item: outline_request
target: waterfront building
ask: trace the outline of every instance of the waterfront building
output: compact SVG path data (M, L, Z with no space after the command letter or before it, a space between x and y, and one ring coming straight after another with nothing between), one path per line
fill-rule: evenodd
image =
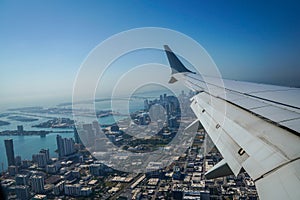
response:
M57 142L57 145L59 158L75 153L75 149L74 147L75 143L73 139L71 138L63 138L59 135L58 134L56 138Z
M147 99L145 100L144 101L144 110L147 111L149 110L149 103Z
M24 125L18 125L17 127L17 131L20 133L22 133L24 131L23 126Z
M7 139L5 140L4 140L6 152L8 166L13 165L15 165L14 147L13 146L13 139Z
M82 144L82 142L81 142L79 134L75 126L74 128L74 133L75 143L80 144Z
M49 163L50 161L50 156L49 149L41 149L39 153L45 154L46 158L46 162Z

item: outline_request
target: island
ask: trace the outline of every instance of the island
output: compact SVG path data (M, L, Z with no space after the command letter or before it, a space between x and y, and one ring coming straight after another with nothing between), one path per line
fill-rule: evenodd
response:
M74 120L72 120L68 118L56 118L49 120L45 122L35 125L31 126L33 127L44 128L73 128L74 126Z
M53 131L38 130L40 131L21 131L21 132L17 130L6 130L1 132L0 131L0 136L12 136L16 135L21 136L38 135L42 137L44 137L48 134L52 132Z
M9 113L0 113L0 118L9 116Z
M8 116L10 117L6 117L9 119L22 122L29 122L38 121L38 119L36 118L32 118L21 116Z
M0 120L0 126L9 125L11 123L4 121Z

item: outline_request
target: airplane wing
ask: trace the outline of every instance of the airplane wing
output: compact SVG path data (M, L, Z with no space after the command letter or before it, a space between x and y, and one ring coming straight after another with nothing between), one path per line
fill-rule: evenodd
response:
M224 159L206 173L206 178L211 179L231 174L238 175L243 168L251 177L254 180L260 199L291 199L296 200L300 199L300 106L300 89L298 88L276 86L221 79L216 77L202 76L187 69L167 45L164 48L172 70L172 75L169 82L183 81L185 85L198 93L191 100L191 107L200 122L203 126L222 155Z

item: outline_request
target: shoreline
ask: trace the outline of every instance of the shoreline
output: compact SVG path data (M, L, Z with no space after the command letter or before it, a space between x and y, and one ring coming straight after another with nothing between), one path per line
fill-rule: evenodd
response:
M35 136L33 135L41 136L45 136L52 133L74 133L74 131L73 130L57 131L51 131L53 130L49 131L44 130L34 131L27 131L19 132L16 130L11 131L7 130L5 131L0 132L0 136Z

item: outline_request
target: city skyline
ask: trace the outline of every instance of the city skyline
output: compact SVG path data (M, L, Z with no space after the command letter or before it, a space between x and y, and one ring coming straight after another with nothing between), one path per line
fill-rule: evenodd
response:
M262 4L258 0L246 5L242 2L219 2L215 4L208 2L182 2L172 3L168 1L160 2L134 1L128 3L117 1L110 2L106 1L86 3L80 1L74 4L68 1L61 1L56 4L48 2L29 1L25 2L3 1L0 4L0 24L2 28L0 39L2 46L0 50L1 82L1 106L4 107L10 104L17 105L31 105L35 102L70 101L74 82L78 69L90 51L101 42L113 35L129 29L143 27L163 27L179 31L191 37L201 44L208 52L217 65L223 77L242 80L292 86L299 86L299 60L298 56L299 48L299 4L295 2L270 3ZM154 60L160 63L167 64L163 54L151 53L143 56L137 55L124 60L121 67L129 68L137 64ZM138 62L133 60L138 58Z
M248 196L257 200L257 193L253 182L245 172L238 177L228 177L222 181L216 182L204 179L204 172L215 164L222 156L207 143L205 130L200 127L193 133L195 137L192 146L187 148L185 152L173 158L172 164L164 167L163 161L147 162L145 172L140 174L135 171L124 171L113 168L111 163L108 167L101 161L96 159L93 150L87 149L85 144L80 143L85 137L78 139L78 133L74 127L74 135L65 137L56 134L56 144L58 157L49 156L49 149L42 149L37 153L32 154L32 160L25 159L16 161L16 165L9 166L7 171L2 172L2 185L4 193L10 198L25 199L53 198L57 197L69 199L74 198L89 198L104 199L119 198L132 199L153 198L163 196L168 199L181 199L185 198L200 199L207 199L215 197L243 197ZM187 101L193 93L185 94L183 90L178 100L175 96L168 96L165 92L153 99L145 98L143 107L130 115L133 121L132 130L124 132L122 126L126 124L126 119L113 125L100 127L98 122L83 125L87 135L96 135L103 131L108 139L116 145L133 152L144 152L165 144L177 134L179 123L175 119L183 117L185 121L192 121L191 110L183 111L190 108L184 103L185 107L179 107L179 102ZM140 129L135 129L137 125L151 125L157 126L161 130L151 137L145 138L144 142L138 137L131 138L130 135L140 133ZM161 116L150 116L158 113L168 116L165 121L161 121ZM24 133L23 127L18 126L18 134ZM221 193L215 189L225 187ZM159 138L163 141L158 143L154 142ZM227 181L232 186L228 190ZM136 161L131 163L129 158L129 164L135 165ZM96 150L103 153L103 148ZM96 140L95 145L101 141ZM232 194L231 190L237 191Z

